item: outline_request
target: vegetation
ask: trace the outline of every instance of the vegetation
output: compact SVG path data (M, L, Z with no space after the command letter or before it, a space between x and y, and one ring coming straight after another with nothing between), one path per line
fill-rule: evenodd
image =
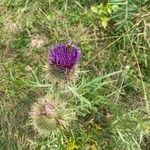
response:
M30 150L34 149L39 150L95 150L150 150L150 50L150 4L149 0L110 0L109 2L92 0L34 0L0 0L0 7L0 86L0 150ZM50 82L45 77L45 69L48 59L48 49L55 44L68 41L69 39L78 46L82 52L82 59L80 63L80 76L75 86L69 86L65 89L60 91L61 98L69 105L76 110L76 119L68 129L55 136L43 137L39 137L37 132L33 128L30 122L30 112L33 104L40 98L53 94L53 87Z

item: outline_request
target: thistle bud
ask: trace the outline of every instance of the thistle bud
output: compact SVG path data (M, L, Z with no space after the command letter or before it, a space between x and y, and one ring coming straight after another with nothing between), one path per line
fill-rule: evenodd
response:
M52 83L59 83L62 85L68 83L73 83L75 82L77 78L78 66L81 56L81 52L79 48L78 48L74 45L69 42L68 43L55 45L54 47L49 50L48 59L49 66L48 69L48 75Z
M37 103L33 104L32 109L30 114L31 114L32 123L35 130L37 130L39 133L39 135L46 136L50 135L54 135L58 134L61 130L66 129L68 129L67 128L71 122L71 121L75 119L75 115L73 111L70 109L66 108L66 104L65 103L61 103L57 101L51 101L46 99L45 101L45 99Z

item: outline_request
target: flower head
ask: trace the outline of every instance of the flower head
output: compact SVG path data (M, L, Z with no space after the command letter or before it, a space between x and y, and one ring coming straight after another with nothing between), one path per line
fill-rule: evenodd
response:
M64 43L56 45L49 50L48 59L49 64L49 68L50 74L53 78L54 79L58 81L62 80L67 82L70 81L74 81L76 74L77 67L79 63L81 57L81 53L80 49L76 46L68 42L69 43Z
M73 69L74 66L78 63L81 56L81 52L80 51L76 46L71 44L72 43L68 43L64 44L59 44L53 47L49 52L49 62L51 65L55 65L55 67L62 71Z
M37 130L39 133L39 135L46 136L50 135L50 134L54 135L59 133L62 130L67 128L72 120L74 120L75 116L73 111L70 109L66 108L66 104L61 102L61 103L57 101L51 101L47 99L42 99L37 103L33 104L32 109L30 114L31 114L32 123L35 130Z

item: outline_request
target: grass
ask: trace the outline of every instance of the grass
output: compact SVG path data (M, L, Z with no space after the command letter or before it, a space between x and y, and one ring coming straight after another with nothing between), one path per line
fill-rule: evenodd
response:
M5 150L29 150L27 149L73 150L77 149L82 150L150 150L150 114L149 110L150 96L150 22L149 1L130 0L122 1L110 1L112 5L117 4L120 8L110 16L110 21L105 31L99 22L98 16L91 12L91 7L100 3L96 1L90 1L80 0L76 1L60 0L56 1L52 0L25 1L21 0L0 0L0 61L1 59L0 69L0 149ZM47 62L47 52L49 47L57 43L68 40L70 39L79 46L82 50L83 55L80 67L80 77L75 87L70 87L61 92L69 105L76 108L78 120L66 131L54 138L50 137L46 138L39 138L36 133L30 125L29 113L32 105L39 98L43 97L52 93L52 85L43 77L45 76L44 67ZM73 94L68 96L68 92Z

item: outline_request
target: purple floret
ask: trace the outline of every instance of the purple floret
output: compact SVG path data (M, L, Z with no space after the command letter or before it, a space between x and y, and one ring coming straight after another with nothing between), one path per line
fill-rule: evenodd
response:
M69 70L73 68L76 64L78 64L79 61L81 57L81 53L80 49L75 46L76 45L68 44L59 44L50 49L49 54L49 61L50 65L54 65L56 67L61 70Z

